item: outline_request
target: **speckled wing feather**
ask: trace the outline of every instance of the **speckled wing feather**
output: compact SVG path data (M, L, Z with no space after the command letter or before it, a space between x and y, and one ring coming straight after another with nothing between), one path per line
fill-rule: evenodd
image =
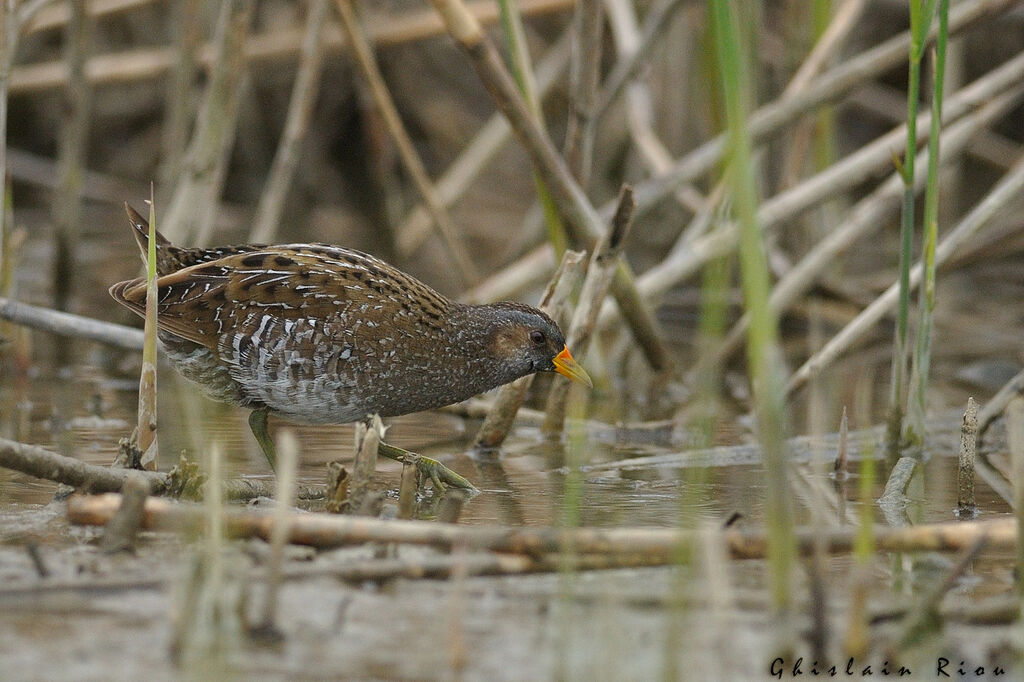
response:
M238 253L173 272L158 279L158 316L160 328L212 350L224 357L228 348L243 349L252 342L259 344L274 327L316 319L309 343L325 341L324 336L357 337L361 326L371 328L386 321L389 326L413 335L440 329L451 303L428 286L391 268L372 256L348 249L317 245L278 246L271 250ZM111 296L140 315L144 315L146 280L139 279L114 285Z

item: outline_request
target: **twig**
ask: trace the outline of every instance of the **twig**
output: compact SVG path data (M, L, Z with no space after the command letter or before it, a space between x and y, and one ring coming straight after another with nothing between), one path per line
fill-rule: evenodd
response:
M502 387L488 412L474 440L473 449L486 449L498 448L508 435L520 407L532 383L534 375L530 374ZM566 251L541 300L540 307L554 319L558 320L564 317L569 298L583 276L585 261L583 252Z
M699 532L657 528L582 528L568 529L445 524L433 522L389 520L313 513L291 514L289 542L325 548L365 542L387 542L420 544L449 548L459 542L475 548L536 556L540 553L559 552L570 542L581 554L647 554L652 562L674 560L679 547L699 541ZM960 551L986 535L990 549L1012 548L1017 540L1016 519L1005 517L989 520L877 529L875 540L877 551ZM145 529L165 531L192 531L202 526L205 516L201 506L151 497L146 502ZM102 525L108 522L120 504L120 495L108 493L101 495L72 497L68 502L68 518L73 524ZM244 509L227 509L224 516L228 533L234 537L270 537L272 518L267 512ZM764 532L729 529L723 533L723 541L734 559L764 558L767 548ZM852 549L856 530L836 527L823 534L829 553L846 553ZM818 529L809 528L797 531L797 540L801 553L812 552Z
M936 266L941 267L958 248L964 243L1008 202L1014 200L1024 188L1024 155L1014 166L1003 176L992 190L946 236L937 246L935 256ZM896 303L898 285L894 284L881 295L798 369L791 377L786 387L787 394L803 385L811 375L820 372L876 324ZM911 286L917 286L921 276L920 262L911 272Z
M844 404L839 430L839 445L833 469L835 476L839 479L843 479L847 478L849 474L848 467L848 419L846 406Z
M533 160L535 169L551 192L566 222L565 226L574 242L592 250L603 227L602 220L572 176L547 135L532 116L495 47L460 0L432 0L452 36L468 55L485 85ZM637 291L632 273L626 264L620 263L613 288L617 301L649 363L657 370L666 369L671 363L659 336L654 318L644 300Z
M978 406L973 397L969 397L961 429L961 439L958 460L957 508L956 513L959 518L972 518L976 515L975 490L975 460L978 426Z
M618 208L606 236L601 241L592 255L578 303L575 309L567 338L566 344L581 358L586 354L602 304L612 280L627 236L632 225L633 210L635 206L632 189L629 185L624 185L620 191ZM546 418L541 430L550 437L562 433L566 415L566 403L570 386L569 382L560 381L552 384L546 406Z
M459 239L457 230L429 176L400 117L378 67L370 44L359 25L351 4L351 0L336 0L335 4L354 56L368 84L375 103L394 141L405 167L419 192L448 251L453 257L463 280L470 285L475 284L481 277L472 259Z
M160 47L129 50L93 57L85 67L90 83L96 85L131 82L159 78L176 64L177 54L173 48ZM432 10L408 12L396 17L391 15L371 22L368 35L375 46L382 47L435 37L445 32L443 24ZM248 67L266 61L289 59L299 52L302 39L302 29L292 29L251 36L246 42L245 53ZM11 72L11 94L46 91L67 86L67 73L62 62L52 61L18 67ZM561 11L572 6L574 0L522 0L521 13L534 16ZM493 24L497 16L493 0L477 0L470 4L470 10L483 24ZM336 26L328 26L325 36L325 48L336 54L345 46L341 32ZM199 61L206 69L216 64L215 49L212 44L205 44L199 52Z
M168 478L166 474L155 472L137 471L98 466L58 454L40 447L0 438L0 467L11 469L33 476L96 492L119 491L130 476L141 476L150 485L150 492L157 494L163 491L168 486Z
M142 351L144 336L141 329L105 322L82 316L57 311L14 301L0 297L0 318L22 325L60 335L86 339L125 349Z

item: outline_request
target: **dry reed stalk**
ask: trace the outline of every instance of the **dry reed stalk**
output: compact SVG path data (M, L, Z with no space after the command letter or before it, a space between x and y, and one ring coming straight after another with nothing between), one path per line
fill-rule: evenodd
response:
M772 230L822 202L873 178L877 173L890 165L893 150L902 148L906 140L905 126L901 125L829 167L763 202L758 211L758 221L764 231ZM663 261L637 278L638 291L649 300L656 300L672 287L693 274L712 259L731 252L736 242L736 229L731 224L694 240L683 248L673 249ZM989 101L1002 93L1018 93L1024 73L1024 52L981 77L949 99L944 106L944 121L951 122L961 119L977 120L993 115L993 109L988 107ZM604 327L615 319L614 307L606 303L599 323ZM931 115L925 111L918 118L922 139ZM847 231L827 241L842 244L850 236ZM641 183L637 188L638 212L641 200ZM873 204L862 205L877 210Z
M565 221L565 227L575 243L592 249L603 229L603 224L597 212L574 179L546 133L537 123L519 92L500 55L479 24L460 0L432 0L452 36L468 55L499 109L505 114L517 136L533 160L535 169L551 193ZM613 288L617 302L648 362L657 370L665 369L672 364L662 342L652 313L636 289L633 274L627 265L620 263Z
M975 496L975 467L978 424L978 406L973 397L969 397L961 429L961 440L958 458L957 508L955 512L959 518L972 518L977 514Z
M555 266L554 250L549 243L545 243L519 259L460 295L459 300L466 303L482 303L512 299L521 291L539 284L552 273Z
M174 26L177 33L174 46L175 58L168 80L161 143L161 159L158 175L163 194L169 192L181 169L188 140L188 133L194 114L194 84L198 66L198 52L202 43L201 0L184 0L175 4L175 17Z
M65 27L72 19L73 10L69 3L56 3L49 0L35 3L39 10L28 13L32 16L24 21L23 34L28 35L42 31ZM90 0L87 4L87 13L90 18L96 19L150 5L155 4L155 0ZM21 3L27 5L30 3Z
M300 60L291 95L285 124L265 186L259 200L249 240L256 243L274 243L285 205L287 194L291 186L298 163L302 144L305 139L318 93L323 59L322 32L328 8L328 0L310 0L307 9L306 26L300 53Z
M110 323L78 315L61 312L0 297L0 318L21 325L68 337L85 339L129 350L142 351L144 338L143 331L133 327Z
M92 57L86 65L86 74L93 85L132 82L160 77L176 64L175 48L159 47L155 48L141 48ZM407 12L399 17L389 16L373 20L368 28L374 46L381 47L430 38L444 33L444 26L433 10ZM292 58L299 52L302 39L301 28L251 36L246 42L244 50L247 67L259 62ZM18 94L46 91L66 86L67 74L62 63L56 61L20 66L11 73L11 92ZM534 16L561 11L572 6L574 0L522 0L521 13ZM472 13L484 24L492 24L496 18L496 10L492 0L477 0L470 5ZM337 54L344 46L341 30L329 24L324 37L325 49ZM208 69L217 63L215 44L205 44L199 52L199 61Z
M81 190L86 162L86 151L92 102L92 90L86 78L84 69L92 40L91 22L87 16L85 0L72 0L71 15L64 34L63 48L68 77L68 86L64 94L63 106L65 115L64 124L60 127L56 187L52 197L51 213L54 225L55 243L53 285L55 309L68 311L70 297L78 278L76 274L76 256L81 218ZM63 364L69 359L66 355L68 346L61 344L58 348L58 363Z
M418 478L416 466L407 464L403 467L400 481L399 492L397 518L409 520L414 518L416 495L418 487Z
M355 455L352 472L349 479L348 496L345 506L351 512L362 509L370 491L370 482L376 467L379 446L384 436L385 428L379 416L375 414L369 423L365 422L360 422L355 425L354 438L354 449Z
M254 0L227 0L222 4L217 24L212 72L203 97L192 138L164 220L164 233L171 241L204 245L209 238L236 126L241 89L247 72L243 50L254 7Z
M1024 188L1024 155L1012 167L989 192L944 238L937 246L935 254L936 267L940 267L976 232L1008 203L1014 200ZM816 374L830 365L894 308L897 296L897 285L894 284L877 298L852 321L793 373L786 387L787 394L802 386L812 374ZM917 286L922 275L919 262L911 271L911 286Z
M770 299L773 310L780 313L790 306L813 285L815 281L833 265L838 255L851 246L856 240L867 236L884 225L886 216L899 208L905 186L901 175L897 170L872 193L857 203L840 226L830 232L817 244L775 284ZM944 155L943 162L950 162L965 149L978 131L993 124L1014 107L1024 93L1024 88L1016 88L985 103L980 109L966 115L942 132ZM730 330L716 352L708 357L709 362L722 363L741 346L749 321L749 314L745 314ZM924 187L927 179L923 173L914 178L914 188L919 191ZM921 163L927 163L928 155L926 151L920 155ZM973 95L966 95L960 102L972 101ZM831 168L837 168L846 162L840 161ZM816 200L826 199L823 192ZM874 142L861 151L874 147ZM879 154L885 150L878 145ZM772 221L772 225L779 224L777 219ZM1024 77L1023 68L1018 77ZM790 214L788 209L781 213ZM1024 58L1019 65L1024 66Z
M57 188L57 163L53 159L19 149L7 149L8 177L13 180L52 190ZM134 181L115 177L105 173L84 169L81 193L82 198L116 205L124 201L125 196L141 196L148 192L148 186Z
M458 231L444 205L425 168L403 123L378 67L370 44L359 24L352 7L351 0L337 0L335 4L354 56L368 84L374 101L396 146L403 163L426 206L447 250L453 258L459 273L464 282L471 285L479 281L480 274L473 260L460 240Z
M440 175L435 184L439 198L445 207L452 205L459 199L485 167L510 140L512 131L505 117L500 112L494 114L480 129L454 162ZM543 100L566 70L569 62L570 32L566 30L538 64L534 78L536 83L538 99ZM425 206L418 204L409 213L396 230L396 248L400 259L409 258L422 244L429 235L431 224L430 216ZM554 265L554 259L549 257L548 273ZM489 280L484 280L474 288L484 287Z
M792 97L775 99L752 112L748 120L748 130L754 144L758 144L810 111L825 104L836 101L858 87L906 61L910 38L909 30L847 60L818 76L803 91ZM725 151L725 135L718 135L678 160L670 173L636 184L638 216L666 198L681 184L695 181L716 167ZM1014 0L976 0L960 3L950 11L949 32L951 36L984 20L994 18L1014 5ZM927 35L929 43L935 39L935 29ZM601 209L609 213L614 209L609 204Z
M389 520L313 513L290 514L289 542L323 548L370 542L422 544L448 549L458 542L477 549L537 556L544 553L561 553L569 543L581 554L645 554L651 563L674 561L680 546L691 546L700 540L698 531L656 528L556 528L442 524L434 522ZM1014 548L1017 537L1016 518L1003 517L983 521L925 524L895 528L881 527L875 529L876 552L961 551L985 536L990 549ZM180 532L200 529L207 517L202 506L150 497L145 504L145 529ZM119 508L121 496L115 493L87 496L75 496L68 500L68 519L78 525L105 525ZM257 537L269 539L274 521L270 513L246 509L229 509L224 511L224 523L229 535L239 538ZM732 559L758 559L766 557L767 541L764 531L728 529L721 535ZM834 528L824 533L826 548L830 554L843 554L852 550L857 529ZM819 535L817 529L803 528L795 533L800 553L810 554Z
M530 374L500 388L494 402L488 411L482 424L474 439L473 449L484 450L498 448L508 435L520 407L532 383L534 375ZM539 305L550 316L557 321L565 319L571 295L583 278L585 263L584 253L568 250L563 253L561 263L549 283Z
M601 58L603 15L601 2L581 2L576 5L572 21L573 47L571 54L569 76L569 108L566 135L563 154L570 172L584 191L588 185L592 167L594 137L596 120L595 113Z
M625 241L632 225L634 203L632 189L629 185L624 185L620 192L618 208L605 237L600 241L592 255L578 303L575 309L565 344L576 352L578 358L584 357L591 341L602 302L607 294L619 262ZM565 422L567 400L570 386L568 382L556 382L551 386L546 405L546 418L541 430L549 437L561 435Z

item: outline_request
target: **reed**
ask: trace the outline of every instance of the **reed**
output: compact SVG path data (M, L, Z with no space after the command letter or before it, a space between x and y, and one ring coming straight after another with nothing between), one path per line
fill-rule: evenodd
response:
M751 165L751 146L746 105L748 91L745 70L747 62L732 4L725 0L714 0L710 7L727 130L727 175L732 193L734 214L739 227L739 259L745 305L751 320L747 336L747 354L760 440L764 451L767 479L765 511L769 546L770 579L775 609L784 618L792 608L791 584L795 557L786 456L783 447L785 416L782 387L784 382L780 372L777 320L768 302L769 280L761 232L757 218L757 191Z
M949 0L938 0L938 32L933 55L934 70L926 188L923 221L923 233L922 261L924 269L923 283L919 291L919 318L911 377L912 393L908 401L908 423L905 430L904 439L914 445L922 445L924 438L924 424L933 330L933 313L935 305L936 253L937 237L941 127L948 31Z

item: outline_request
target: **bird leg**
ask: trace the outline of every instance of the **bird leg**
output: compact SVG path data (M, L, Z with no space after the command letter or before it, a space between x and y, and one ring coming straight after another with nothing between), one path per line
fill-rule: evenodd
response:
M467 479L453 471L438 461L380 441L378 447L378 454L389 459L416 466L421 485L425 479L431 480L438 491L445 490L446 484L472 491L478 490ZM268 430L268 421L269 411L265 406L252 411L248 419L250 428L267 459L272 469L276 472L276 448Z
M276 471L276 450L275 445L269 434L268 427L268 421L269 411L265 406L252 411L248 419L249 426L253 434L265 455L272 470Z
M412 464L416 466L421 484L426 477L432 481L436 490L441 491L445 489L446 484L472 491L477 491L476 487L465 478L450 469L438 461L398 447L380 441L378 445L378 455L406 464Z

